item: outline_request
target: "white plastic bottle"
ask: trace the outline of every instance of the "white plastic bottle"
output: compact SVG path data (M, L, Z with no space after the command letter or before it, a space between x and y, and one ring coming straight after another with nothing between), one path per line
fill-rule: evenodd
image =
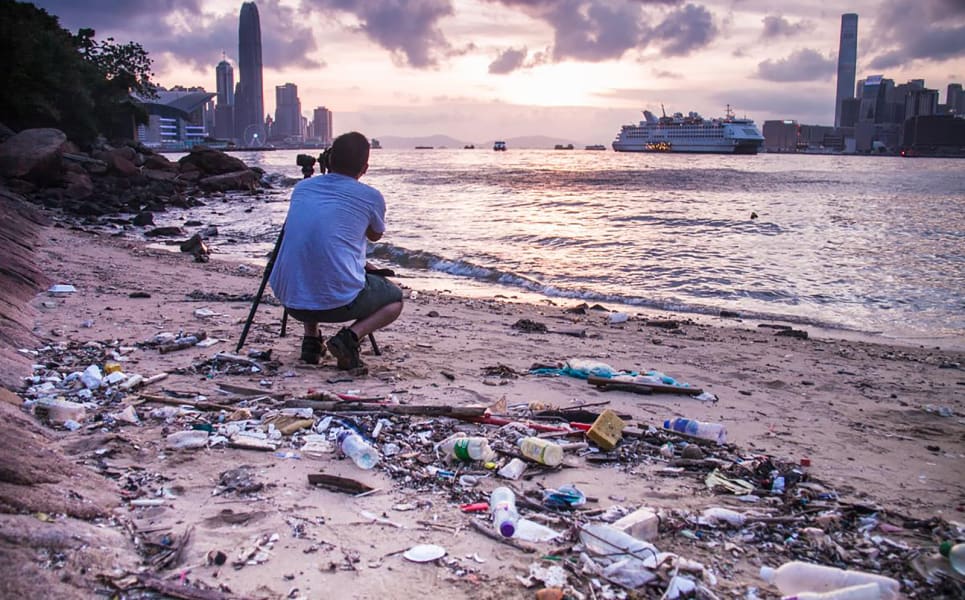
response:
M726 444L726 429L723 424L703 422L693 419L678 417L671 420L664 420L664 428L667 429L699 438L717 442L719 444Z
M591 552L595 554L607 556L615 560L628 556L641 561L657 556L657 549L653 544L637 538L632 535L613 526L600 523L588 523L580 527L580 539L583 545Z
M883 597L881 588L875 583L868 583L866 584L838 589L826 592L802 592L798 594L783 597L782 600L881 600Z
M467 437L462 434L456 434L444 440L437 445L437 451L441 454L452 460L471 461L487 461L492 460L495 456L495 452L491 449L487 438L479 436Z
M343 431L337 435L337 444L342 453L353 460L357 466L363 469L372 469L379 461L379 456L377 451L363 439L360 435L353 431Z
M512 490L506 487L499 487L493 490L490 500L490 508L495 530L505 537L513 537L516 532L519 515L516 509L515 502L515 495Z
M558 444L549 440L537 437L525 437L520 440L519 445L520 451L526 458L551 467L555 467L562 463L564 453L562 447Z
M808 592L826 592L871 583L878 584L881 600L897 600L900 587L899 581L888 577L865 572L848 570L798 561L791 561L775 569L765 566L761 568L760 575L766 582L776 585L782 594L792 596Z

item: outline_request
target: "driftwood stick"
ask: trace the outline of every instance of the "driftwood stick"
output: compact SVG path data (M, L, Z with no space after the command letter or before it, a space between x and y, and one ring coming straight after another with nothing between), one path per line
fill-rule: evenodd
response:
M330 412L369 411L375 410L398 415L433 416L442 416L456 418L470 418L479 417L485 414L486 407L478 407L434 406L428 405L394 405L340 400L336 401L328 400L324 401L296 398L284 401L283 406L297 408L310 408L317 411Z
M197 402L189 400L157 395L140 393L138 396L145 401L153 402L162 404L180 406L189 406L201 410L218 411L216 410L236 411L237 407L229 405L207 402Z

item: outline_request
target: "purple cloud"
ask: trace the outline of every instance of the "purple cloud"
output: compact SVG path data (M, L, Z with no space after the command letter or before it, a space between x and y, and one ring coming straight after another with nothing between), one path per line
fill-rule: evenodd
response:
M779 82L798 82L822 80L828 80L836 71L836 62L833 58L822 56L818 51L808 48L795 51L785 59L769 59L759 63L756 76L761 79Z

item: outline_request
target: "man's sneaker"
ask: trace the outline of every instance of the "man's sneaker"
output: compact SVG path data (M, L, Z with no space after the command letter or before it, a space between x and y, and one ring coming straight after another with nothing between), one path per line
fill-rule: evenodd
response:
M322 343L321 338L317 337L306 336L302 338L301 351L301 360L308 364L318 364L321 358L325 353L326 349Z
M357 369L363 366L362 362L359 355L359 343L357 337L353 331L348 328L343 328L338 333L327 340L326 344L328 348L336 358L338 368L344 370L350 370Z

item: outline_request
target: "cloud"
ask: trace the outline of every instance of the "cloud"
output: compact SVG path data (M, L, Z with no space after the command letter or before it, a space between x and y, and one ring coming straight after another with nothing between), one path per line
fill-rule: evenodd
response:
M517 69L522 66L527 55L527 51L525 47L520 49L508 49L502 52L499 57L490 64L488 70L490 74L507 74Z
M222 50L231 58L237 58L240 5L237 11L220 15L202 13L200 0L158 0L151 2L116 2L109 0L89 0L85 3L66 0L37 0L37 5L60 17L62 26L75 31L83 27L94 27L99 39L113 37L121 43L131 40L141 44L156 61L155 70L162 69L170 63L187 64L200 71L211 69L220 61ZM311 29L296 10L276 0L258 0L263 49L263 63L266 68L282 70L288 67L317 68L323 64L316 56L318 49Z
M781 16L770 15L763 18L764 28L761 38L768 39L773 39L783 37L792 37L798 34L812 29L813 25L807 21L800 21L796 23L792 23Z
M670 13L652 32L652 37L661 46L665 56L685 56L698 49L707 46L719 32L714 22L712 14L704 7L692 4L688 4L683 7Z
M454 14L451 0L303 0L303 6L320 9L322 14L335 10L354 15L359 20L358 30L374 42L391 52L400 64L406 64L418 68L435 67L441 57L454 51L439 27L439 20Z
M869 41L869 52L872 56L867 65L877 70L901 67L915 61L941 61L965 58L965 4L959 0L933 0L929 2L906 2L895 0L889 0L882 3L872 23L872 35L863 37Z
M761 79L778 82L797 82L823 80L827 80L834 74L836 67L836 62L833 58L822 56L818 51L808 48L795 51L785 59L769 59L759 63L756 76Z
M792 88L783 88L774 90L764 89L729 90L725 93L719 93L713 96L719 105L730 104L738 116L746 115L755 120L761 126L766 119L794 119L803 124L826 124L833 116L833 90L829 90L824 87L796 87Z
M551 55L554 61L574 60L596 62L618 59L631 50L642 50L652 43L659 48L664 56L683 56L710 43L717 33L712 15L706 8L693 4L688 4L667 14L660 20L658 11L681 4L679 0L488 0L524 13L531 17L545 22L553 28L554 37Z
M674 79L679 80L684 78L682 74L666 70L654 69L652 72L655 77L662 79Z

